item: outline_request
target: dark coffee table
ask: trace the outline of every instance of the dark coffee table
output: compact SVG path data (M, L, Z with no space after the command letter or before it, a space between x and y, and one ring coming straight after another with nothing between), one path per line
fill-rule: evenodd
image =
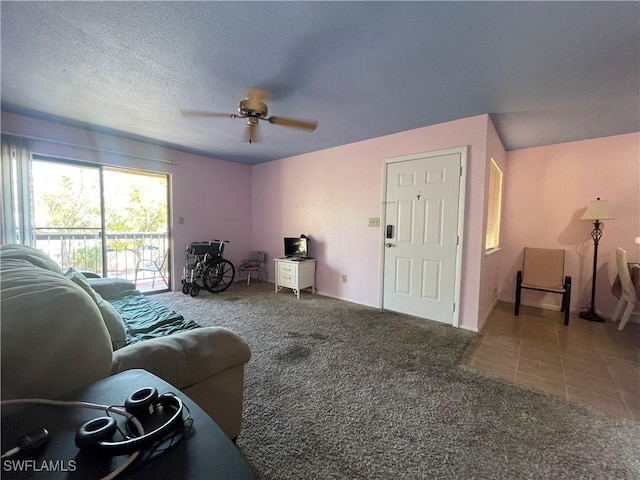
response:
M193 423L192 433L166 450L159 456L142 465L136 461L116 478L155 479L185 479L194 480L229 479L240 480L257 478L236 447L205 412L175 387L144 370L130 370L104 379L85 389L65 397L66 400L79 400L104 404L122 405L127 397L136 390L148 386L157 388L159 393L173 392L178 395L190 412ZM26 433L44 426L51 434L51 440L45 448L33 453L21 453L2 460L2 471L0 476L4 479L31 478L100 479L124 462L128 456L111 457L103 453L83 453L75 446L74 439L77 428L87 421L105 414L101 411L75 407L29 406L2 418L2 453L15 446L17 440Z

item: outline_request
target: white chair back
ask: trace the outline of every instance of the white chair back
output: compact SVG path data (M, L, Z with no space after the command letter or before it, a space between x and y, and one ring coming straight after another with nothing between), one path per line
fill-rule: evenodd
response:
M627 251L617 246L616 253L616 262L618 274L621 284L622 290L619 301L613 314L611 320L615 321L622 312L622 316L617 330L622 330L628 321L635 307L640 304L640 300L637 293L630 274L627 257Z

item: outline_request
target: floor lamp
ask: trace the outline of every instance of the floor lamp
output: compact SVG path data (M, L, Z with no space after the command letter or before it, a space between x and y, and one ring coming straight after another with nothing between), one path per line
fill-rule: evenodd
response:
M591 201L590 205L580 219L585 220L593 221L594 228L590 234L594 242L594 254L593 263L592 282L591 301L589 310L581 311L579 317L589 321L600 322L605 322L595 311L595 300L596 280L597 264L598 246L602 233L600 220L614 219L609 212L607 200L602 200L598 197L595 201Z

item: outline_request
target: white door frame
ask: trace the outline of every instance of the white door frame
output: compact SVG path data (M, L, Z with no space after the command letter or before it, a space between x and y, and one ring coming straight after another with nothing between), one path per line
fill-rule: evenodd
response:
M382 221L380 231L380 236L379 281L379 303L384 309L384 263L385 250L384 245L385 241L386 211L385 205L387 193L387 184L388 166L392 163L456 154L460 154L461 171L459 189L458 222L458 243L456 251L456 262L454 296L454 310L451 324L455 327L459 327L460 299L461 289L464 234L466 186L468 145L452 148L407 155L388 158L383 162L381 215Z

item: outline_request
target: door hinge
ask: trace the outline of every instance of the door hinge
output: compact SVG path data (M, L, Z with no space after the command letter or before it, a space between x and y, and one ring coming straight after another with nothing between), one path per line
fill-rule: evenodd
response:
M457 311L456 310L456 304L454 301L453 306L453 312Z
M461 164L460 169L460 177L464 176L463 175L463 168Z

